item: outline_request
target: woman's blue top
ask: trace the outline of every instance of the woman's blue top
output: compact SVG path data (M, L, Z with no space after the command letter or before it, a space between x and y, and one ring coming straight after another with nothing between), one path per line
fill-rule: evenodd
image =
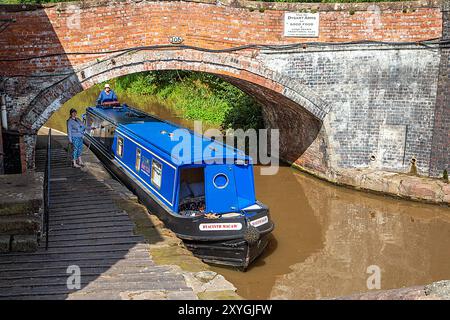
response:
M70 142L72 142L72 138L75 137L83 137L84 131L85 131L85 127L83 123L80 119L76 118L77 119L70 118L67 122L67 128L68 138Z

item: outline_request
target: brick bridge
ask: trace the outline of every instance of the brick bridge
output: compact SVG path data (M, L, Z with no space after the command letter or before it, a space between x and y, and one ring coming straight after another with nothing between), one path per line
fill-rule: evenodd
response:
M416 159L419 171L426 175L436 176L449 166L450 153L449 58L449 19L449 0L439 0L370 4L314 4L266 3L236 0L153 1L126 0L122 1L87 1L65 4L0 6L0 92L6 99L10 135L19 137L22 168L33 168L36 132L61 105L76 94L100 82L123 75L148 70L180 69L207 72L218 75L256 98L262 106L267 127L280 129L281 136L280 147L282 158L324 177L335 175L340 169L373 167L382 170L407 171L411 159ZM320 18L318 37L304 38L283 36L285 12L303 12L318 13ZM174 36L183 38L182 44L172 44L168 39Z

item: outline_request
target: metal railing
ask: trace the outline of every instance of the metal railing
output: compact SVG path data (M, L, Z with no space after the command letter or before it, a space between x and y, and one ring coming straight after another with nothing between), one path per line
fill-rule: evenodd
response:
M45 249L48 250L49 232L49 224L50 202L50 184L51 162L51 129L49 129L47 140L47 149L45 165L44 174L44 204L43 227L43 236L45 236Z

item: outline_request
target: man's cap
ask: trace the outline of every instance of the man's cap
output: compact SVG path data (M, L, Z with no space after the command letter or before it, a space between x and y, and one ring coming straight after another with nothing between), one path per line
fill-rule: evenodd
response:
M110 86L107 82L107 85L106 83L104 87L106 88L110 88Z

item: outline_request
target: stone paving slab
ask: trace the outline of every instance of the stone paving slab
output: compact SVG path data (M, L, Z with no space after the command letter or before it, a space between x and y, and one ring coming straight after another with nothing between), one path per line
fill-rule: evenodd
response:
M0 216L5 215L25 215L39 212L39 210L43 202L43 173L28 173L21 175L23 174L0 175L0 201ZM26 186L26 192L24 192L24 186Z

